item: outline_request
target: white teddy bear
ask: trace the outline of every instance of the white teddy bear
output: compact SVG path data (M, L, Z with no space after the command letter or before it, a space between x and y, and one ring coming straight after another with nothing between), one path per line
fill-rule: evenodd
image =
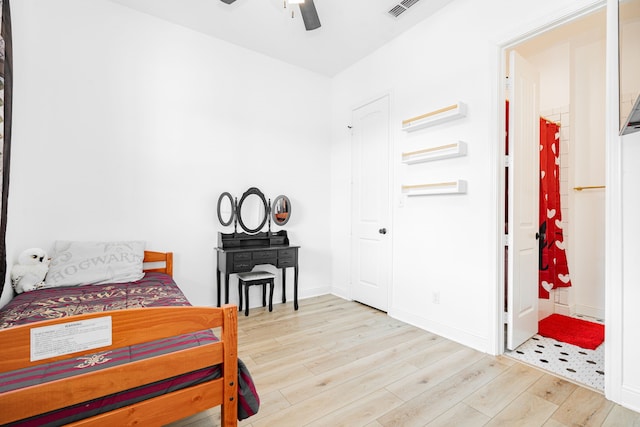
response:
M44 280L49 268L50 259L45 251L39 248L30 248L23 251L18 258L18 263L12 267L11 276L11 282L16 293L28 292L39 288L44 285Z

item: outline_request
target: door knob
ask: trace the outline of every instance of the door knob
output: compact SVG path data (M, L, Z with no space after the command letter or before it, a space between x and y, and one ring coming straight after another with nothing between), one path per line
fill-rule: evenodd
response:
M381 228L380 230L379 228L379 233L382 234L386 234L387 232L386 228Z

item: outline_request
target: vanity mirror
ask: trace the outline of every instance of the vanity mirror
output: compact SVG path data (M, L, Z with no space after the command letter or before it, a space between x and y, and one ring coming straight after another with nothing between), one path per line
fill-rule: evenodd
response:
M261 232L268 220L269 222L269 234L277 234L281 232L271 233L271 222L273 221L275 225L282 226L288 223L291 215L291 203L288 197L284 195L278 195L271 205L271 200L267 201L265 196L257 187L252 187L245 191L239 201L228 192L224 192L219 196L217 204L217 215L221 225L228 226L234 224L234 232L237 233L237 225L239 224L243 231L249 234L255 234Z
M235 204L233 198L230 193L225 192L220 195L218 200L217 207L217 212L218 218L221 224L225 226L231 225L235 217Z
M287 196L281 195L277 196L272 205L271 210L272 219L275 224L279 226L285 225L289 220L291 213L291 205L290 201Z
M242 229L248 233L257 233L263 228L268 218L269 207L264 195L259 189L252 187L247 190L242 196L237 206L236 213L238 221Z

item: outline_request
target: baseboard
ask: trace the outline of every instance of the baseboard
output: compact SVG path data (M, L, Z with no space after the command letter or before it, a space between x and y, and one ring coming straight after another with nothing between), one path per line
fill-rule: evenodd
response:
M605 316L605 310L599 308L581 305L576 304L575 309L575 314L582 315L604 320Z
M388 313L389 316L398 320L448 339L487 354L494 354L496 350L492 347L489 338L479 336L473 333L432 321L417 315L400 310L390 309Z
M350 296L349 295L349 289L347 288L343 288L335 287L335 286L331 288L330 293L346 300L351 300Z
M298 298L303 299L330 294L333 294L331 286L322 286L324 287L308 288L303 288L299 287L299 291ZM287 289L287 299L292 301L293 297L293 290Z
M571 306L563 304L554 304L554 313L555 313L567 316L571 316L576 312L574 306Z

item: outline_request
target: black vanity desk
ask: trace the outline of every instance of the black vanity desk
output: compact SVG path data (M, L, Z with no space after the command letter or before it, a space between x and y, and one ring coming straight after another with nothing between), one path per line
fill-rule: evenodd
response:
M221 306L221 273L225 274L225 303L229 303L229 276L232 274L251 271L255 266L270 264L282 270L282 302L286 303L286 268L294 267L294 309L298 311L298 252L299 246L290 246L286 231L281 231L276 233L265 232L252 235L241 233L218 233L218 247L215 248L217 253L217 307Z

